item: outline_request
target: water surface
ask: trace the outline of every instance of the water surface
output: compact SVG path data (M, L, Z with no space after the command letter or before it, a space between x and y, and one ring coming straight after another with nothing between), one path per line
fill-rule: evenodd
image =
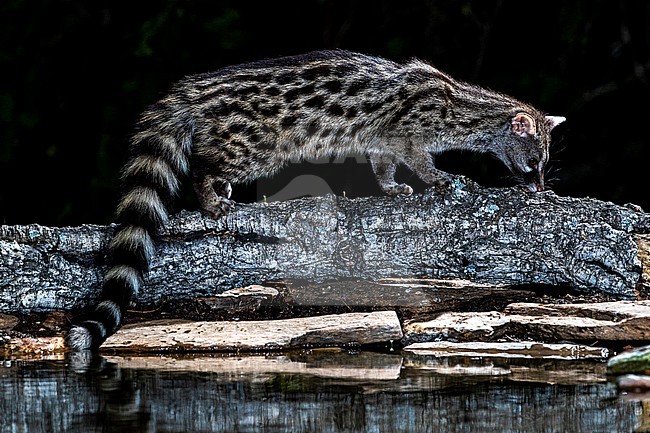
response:
M0 432L393 432L623 432L644 431L645 412L642 403L619 397L614 387L606 383L604 363L591 361L570 361L445 358L367 352L349 353L338 350L319 350L286 354L162 356L88 356L80 358L23 359L5 360L0 371Z

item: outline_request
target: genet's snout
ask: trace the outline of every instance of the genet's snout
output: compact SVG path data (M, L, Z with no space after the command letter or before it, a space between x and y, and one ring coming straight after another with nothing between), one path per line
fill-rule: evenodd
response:
M534 171L530 171L529 173L524 174L524 182L529 191L534 192L540 192L545 190L544 183L544 176L542 168Z

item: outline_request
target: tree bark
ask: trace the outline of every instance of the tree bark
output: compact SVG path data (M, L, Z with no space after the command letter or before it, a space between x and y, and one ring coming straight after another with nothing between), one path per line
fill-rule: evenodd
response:
M553 285L601 293L621 299L633 299L649 276L647 263L650 227L650 215L632 205L620 206L596 200L560 197L551 192L532 194L519 188L485 189L463 177L457 177L447 191L430 190L408 197L375 197L348 199L331 195L265 204L259 203L238 205L233 212L216 222L196 212L179 212L162 231L158 251L137 301L142 305L157 305L163 300L215 295L230 289L271 280L298 279L316 283L350 278L371 279L398 277L464 278L478 283L520 285ZM29 225L0 227L0 312L19 312L70 310L88 306L98 299L105 267L105 249L115 227L91 225L57 228Z

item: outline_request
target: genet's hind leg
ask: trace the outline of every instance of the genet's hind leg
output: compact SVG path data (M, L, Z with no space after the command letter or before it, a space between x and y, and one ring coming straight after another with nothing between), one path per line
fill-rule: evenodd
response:
M202 210L209 214L212 218L217 219L226 214L234 207L234 202L229 199L232 192L232 188L229 182L222 180L210 175L203 175L203 176L193 179L194 187L197 196Z
M407 184L398 184L394 179L396 168L396 162L392 157L385 155L372 155L370 158L371 165L379 185L382 190L387 194L391 196L400 195L410 195L413 193L413 189Z

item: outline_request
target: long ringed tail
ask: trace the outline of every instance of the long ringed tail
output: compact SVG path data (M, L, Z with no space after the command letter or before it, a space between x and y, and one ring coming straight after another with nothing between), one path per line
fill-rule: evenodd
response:
M133 297L137 294L150 265L151 259L155 251L155 240L161 227L167 222L169 205L179 189L180 176L188 172L193 130L192 116L184 113L172 104L162 101L148 109L142 116L132 142L130 161L124 167L122 176L124 193L117 208L117 221L119 225L108 247L109 268L104 277L101 299L85 321L72 327L68 336L68 345L73 350L96 349L121 326L123 316Z

